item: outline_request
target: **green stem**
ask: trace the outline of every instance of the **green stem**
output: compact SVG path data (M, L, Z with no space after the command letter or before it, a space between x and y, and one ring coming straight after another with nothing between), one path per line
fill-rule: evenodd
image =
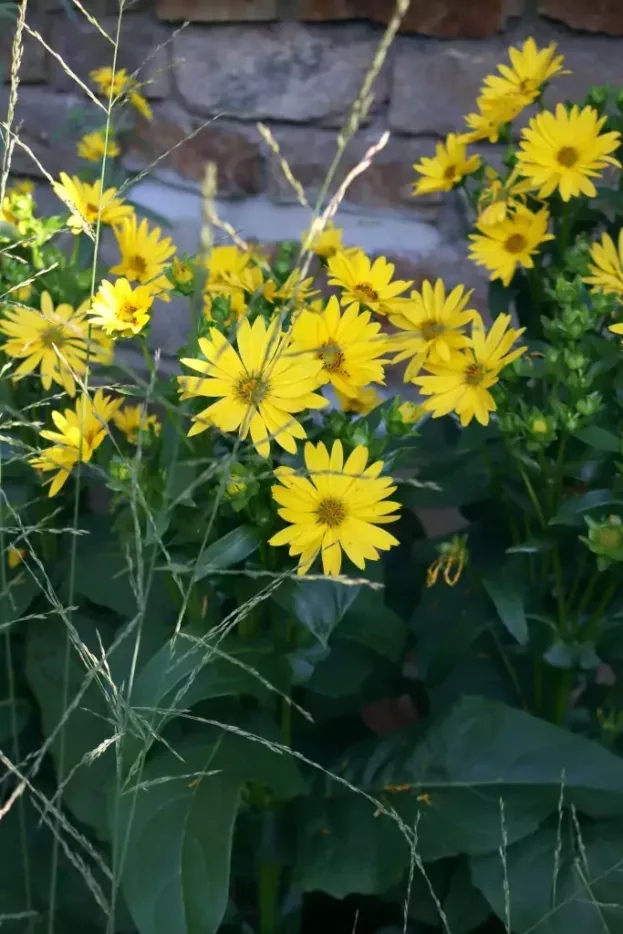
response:
M573 671L566 669L558 671L558 682L554 699L552 721L558 725L563 725L565 721L568 707L569 696L573 685Z
M273 860L260 860L258 871L257 889L259 918L259 934L277 934L278 928L280 880L281 874L281 867L279 863Z
M74 268L77 264L77 261L79 252L80 242L80 234L74 235L74 240L70 260L69 266Z
M559 549L556 545L553 552L553 564L558 612L560 630L561 634L565 634L567 629L566 620L566 611L564 595L564 589Z
M522 478L530 499L535 510L538 519L543 529L547 525L542 508L533 486L522 466L518 465L519 472Z
M571 225L571 202L564 202L561 216L560 229L558 244L559 257L561 261L564 261L564 257L569 241Z
M602 598L589 619L583 633L584 641L591 638L595 629L601 620L602 615L614 596L620 582L616 578L610 582L610 586L605 591Z
M534 679L534 713L538 715L542 712L543 702L543 663L541 659L537 657L534 661L534 671L533 675Z
M529 320L519 321L522 325L528 327L529 332L531 337L541 337L542 333L541 314L543 302L543 294L539 268L535 265L534 267L526 270L526 276L529 289L532 308L529 315Z

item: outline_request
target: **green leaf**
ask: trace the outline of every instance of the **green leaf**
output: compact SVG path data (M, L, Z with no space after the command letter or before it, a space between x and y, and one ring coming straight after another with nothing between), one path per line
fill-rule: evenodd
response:
M418 668L424 681L436 683L445 678L465 654L482 632L491 627L494 621L495 615L487 596L464 575L453 588L441 581L432 587L423 589L421 600L414 612L412 626L416 636L416 652Z
M251 526L241 526L231 531L215 542L207 546L196 563L188 568L193 574L193 580L198 581L209 575L213 571L227 569L242 562L254 552L262 542L262 538L258 530Z
M301 579L289 582L280 588L276 595L276 600L316 637L323 647L327 646L329 637L336 626L340 623L358 595L360 587L347 585L332 580L309 580Z
M584 515L594 510L602 510L609 509L613 506L623 506L623 499L616 497L611 490L599 489L577 496L573 496L564 501L557 513L550 521L550 525L584 526Z
M621 440L617 435L602 427L594 424L590 424L575 433L575 436L589 446L600 452L614 453L621 454Z
M473 884L471 880L467 861L463 860L453 875L450 885L450 889L443 903L443 910L447 920L449 930L454 934L465 934L483 925L491 913L490 906L479 890Z
M234 733L204 725L200 737L178 747L175 752L165 751L150 760L143 771L138 794L129 788L119 797L114 838L123 842L130 827L127 852L122 871L122 886L130 910L140 934L213 934L220 926L228 901L232 836L243 784L252 781L269 787L279 798L286 799L302 792L304 785L293 758L275 753L265 745ZM265 724L253 721L247 728L255 735L266 736Z
M502 314L508 314L511 305L518 291L516 285L505 286L499 279L489 281L488 292L488 306L493 320Z
M26 699L16 698L13 703L8 699L0 701L0 741L4 741L13 736L13 726L14 720L17 733L19 734L26 724L32 711L31 705Z
M564 775L565 799L582 812L593 817L623 815L623 761L595 742L570 733L526 713L495 702L477 698L463 698L442 718L434 722L419 743L419 727L406 729L381 743L371 759L346 773L350 781L377 795L385 788L407 786L413 791L392 796L392 803L410 826L417 818L419 852L424 860L465 853L481 853L497 850L501 843L500 798L504 800L507 841L514 842L534 832L542 821L557 810ZM417 799L423 794L430 796L423 801Z
M526 644L529 636L524 604L523 581L521 574L521 567L518 563L511 560L504 565L493 575L483 579L483 584L497 611L502 623L509 633L522 645Z
M407 637L407 627L402 619L386 605L382 592L363 586L359 593L344 616L335 634L336 639L357 643L394 662L398 662L404 649Z
M409 850L406 842L394 820L382 814L375 816L374 804L358 795L352 794L347 798L304 802L298 824L300 829L294 875L304 891L322 891L336 898L343 898L353 893L366 895L381 894L400 881L409 863Z
M575 931L584 934L615 934L623 930L623 888L621 884L623 841L623 824L619 821L600 822L580 828L565 816L560 834L557 827L543 828L532 836L510 847L506 853L507 884L504 879L502 862L498 853L471 859L471 875L476 886L481 890L498 917L505 919L507 897L512 931L518 934L570 934Z

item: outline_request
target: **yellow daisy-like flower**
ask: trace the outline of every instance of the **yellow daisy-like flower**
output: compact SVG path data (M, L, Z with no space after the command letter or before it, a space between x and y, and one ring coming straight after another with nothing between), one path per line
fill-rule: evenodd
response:
M321 379L324 383L330 382L342 393L356 397L360 389L372 382L384 384L384 367L390 361L382 357L390 348L390 342L382 332L380 323L371 321L370 311L359 313L353 304L341 314L337 297L331 297L322 313L304 310L297 317L292 329L292 353L313 356L322 362Z
M100 130L92 133L84 135L78 143L77 150L79 156L89 161L96 162L100 162L105 156L110 157L117 157L120 153L120 149L114 138L109 138L107 142L104 134Z
M620 144L621 134L617 131L600 133L608 116L600 117L598 111L588 105L581 110L576 104L568 111L562 104L558 104L555 113L543 112L531 119L528 128L524 129L517 158L519 173L530 180L541 198L547 197L557 190L564 201L581 194L594 198L597 193L592 178L598 177L607 165L620 166L620 162L610 154L616 150Z
M517 206L525 204L525 195L532 190L532 183L526 180L518 180L518 172L516 166L504 182L495 170L489 167L484 171L489 185L482 190L478 198L479 222L486 225L495 225L503 222L514 210Z
M558 74L570 74L563 67L564 57L556 54L557 45L553 43L539 50L534 38L529 37L520 48L514 47L509 48L510 65L502 64L498 66L499 75L493 75L485 78L483 92L484 96L500 97L506 95L523 95L527 105L536 99L545 83Z
M346 252L341 252L328 259L329 285L334 285L342 289L341 304L347 306L354 304L359 310L360 306L377 313L387 314L398 308L403 300L398 298L412 283L412 281L392 280L395 267L383 257L379 257L372 263L362 250L353 250Z
M140 223L134 213L113 230L121 253L121 261L109 271L125 278L130 282L137 282L150 288L151 292L163 300L170 301L168 293L173 286L164 273L166 266L176 250L170 238L161 238L161 230L157 227L150 231L147 220L143 219Z
M402 305L398 313L390 315L390 322L404 333L395 336L392 342L393 348L399 350L394 363L411 358L403 377L406 383L417 375L428 359L434 362L448 361L453 351L468 346L470 341L464 330L478 315L477 311L466 308L472 294L461 285L457 286L446 296L445 286L442 280L437 280L434 286L427 280L422 283L421 292L413 291L409 300Z
M225 272L217 278L208 282L206 286L204 310L205 317L209 320L213 320L212 305L215 298L220 296L229 300L230 316L223 322L228 325L232 320L242 317L247 312L247 302L250 297L264 293L264 277L261 269L257 266L249 265L237 272Z
M114 283L103 280L88 313L92 316L92 321L113 337L120 337L134 336L141 332L150 320L154 295L150 287L144 286L133 287L126 278L119 278Z
M309 301L312 296L317 295L319 290L312 289L313 277L302 279L301 270L294 269L280 286L272 279L267 280L263 288L264 299L272 303L278 301L299 306Z
M590 254L592 262L589 268L592 275L585 277L583 281L606 293L615 294L623 298L623 228L619 231L618 240L618 248L608 234L604 233L601 240L592 244Z
M460 137L467 143L485 140L495 144L499 141L502 129L514 120L526 106L526 100L522 95L509 94L498 97L487 97L481 96L476 100L478 111L465 116L465 121L470 131Z
M373 386L360 388L355 397L341 392L336 387L335 391L340 407L343 412L352 412L358 415L366 416L383 402L383 398Z
M444 143L437 143L435 157L425 157L412 167L423 177L414 183L414 195L420 195L437 192L448 192L453 188L466 176L476 171L481 166L481 157L477 154L468 156L466 139L451 132L447 137Z
M52 411L52 419L57 431L44 430L40 432L41 437L52 442L52 446L31 457L30 462L35 469L44 472L58 471L52 480L49 492L50 497L56 495L65 483L74 467L79 461L86 463L91 460L95 451L101 444L106 436L108 423L122 403L121 399L116 400L104 394L102 390L97 390L93 398L84 393L77 398L73 409L65 409L63 413L56 411Z
M339 252L345 250L342 241L343 229L335 227L334 223L330 219L320 233L314 233L313 228L303 234L302 241L304 250L310 250L317 256L325 260Z
M471 235L470 258L479 265L486 267L490 272L490 279L501 279L504 285L509 285L518 265L531 269L534 264L533 257L543 242L553 239L553 235L547 232L549 213L545 207L535 213L522 206L518 206L513 214L499 224L489 225L478 222L477 229L481 232Z
M283 466L274 472L279 482L272 487L272 496L281 507L277 512L290 525L273 536L268 543L275 546L289 545L289 555L299 556L298 574L305 574L320 554L325 575L338 576L341 570L342 550L358 568L364 569L366 560L379 560L379 553L400 543L395 537L378 526L397 520L400 504L387 499L396 489L391 477L380 477L384 465L381 460L367 466L369 454L367 447L357 446L344 464L343 448L340 440L335 440L330 455L324 443L305 445L305 462L310 478L298 475L294 469Z
M116 70L113 74L113 69L109 66L104 66L89 72L90 79L97 85L98 92L103 96L109 98L112 90L112 97L115 98L124 92L130 86L130 78L125 68Z
M473 327L471 345L466 351L455 351L448 361L436 364L430 363L425 367L429 374L415 377L412 381L420 387L422 394L429 397L422 405L436 418L453 411L458 415L463 426L468 425L475 416L479 424L488 425L489 413L496 410L494 399L488 390L497 382L501 370L524 352L526 348L522 347L511 350L513 344L524 330L509 328L511 315L499 315L487 335L481 326Z
M135 89L130 92L129 97L130 102L136 110L142 116L149 121L153 121L153 111L145 97L140 91L135 88Z
M318 409L327 406L327 400L313 391L319 387L322 362L310 355L293 354L279 326L277 315L267 327L263 318L257 317L252 326L245 318L239 325L237 336L238 353L217 329L212 328L208 338L199 338L200 349L205 359L184 358L182 364L203 375L178 377L184 399L195 397L222 397L194 417L189 436L198 434L212 425L225 432L238 430L241 439L245 439L249 433L259 455L268 458L272 438L289 453L296 453L296 439L307 438L306 432L294 415L308 409Z
M97 180L92 184L82 181L76 176L70 178L66 173L60 172L60 181L53 184L54 193L64 202L71 212L68 225L72 232L76 234L88 228L97 222L98 216L103 224L116 225L133 215L132 207L124 204L122 200L116 197L117 189L111 188L102 191L101 180Z
M11 187L11 190L20 195L33 195L35 186L33 181L29 179L23 179L18 181L14 181Z
M14 569L22 563L27 553L26 548L17 548L13 545L10 545L8 549L7 563L10 569Z
M45 292L41 295L40 310L24 307L9 307L4 309L4 315L0 320L0 332L8 338L0 348L9 356L23 361L14 372L13 379L19 380L39 369L43 389L49 390L53 381L58 384L70 395L74 396L76 392L76 378L81 379L87 371L87 363L109 363L112 358L112 345L102 332L93 327L89 335L89 322L87 317L88 301L75 310L70 304L60 304L55 307L49 293Z
M113 419L115 425L123 432L130 443L137 445L141 434L145 434L152 431L154 435L159 436L161 431L161 424L156 415L148 413L144 405L125 405L114 414Z

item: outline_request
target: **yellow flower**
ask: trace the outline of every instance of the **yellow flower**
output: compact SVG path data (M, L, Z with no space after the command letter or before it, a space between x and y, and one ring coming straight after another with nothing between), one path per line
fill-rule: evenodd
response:
M96 162L100 162L105 156L110 157L117 157L120 153L120 149L114 138L109 138L107 142L105 136L102 132L99 131L84 135L77 145L77 151L79 156L89 161Z
M153 119L153 110L142 93L135 89L130 92L129 98L130 102L138 112L147 120L152 121Z
M403 424L415 424L421 420L426 410L423 404L418 404L411 401L406 401L397 408Z
M279 287L273 279L267 280L263 288L263 294L265 299L270 302L280 301L287 303L295 304L297 307L306 302L314 295L318 295L318 290L313 290L311 287L313 283L313 276L303 280L302 275L300 270L296 269L291 272L287 278Z
M455 351L448 361L436 364L430 363L425 367L429 374L414 378L413 382L420 387L422 394L429 397L422 405L436 418L453 411L458 415L463 426L469 425L474 416L483 426L489 423L489 413L496 410L495 401L488 390L497 382L501 370L524 352L527 348L521 347L511 351L511 347L524 330L509 328L511 315L499 315L487 335L481 326L473 326L471 345L466 351Z
M185 287L194 281L194 272L192 267L189 263L181 261L176 257L174 257L171 267L170 274L175 283Z
M96 85L101 95L110 98L112 89L112 97L115 98L124 92L130 86L130 78L125 68L117 70L113 76L113 69L109 66L105 66L94 70L89 73L90 78Z
M44 291L40 300L40 310L24 307L9 307L4 310L4 317L0 319L0 332L8 338L2 346L4 353L11 357L23 360L12 375L16 381L39 369L43 389L49 390L53 381L62 386L69 395L74 396L76 392L75 378L80 379L86 374L87 364L108 363L112 360L111 342L96 327L90 330L87 315L88 302L84 303L76 310L68 304L60 304L55 308L50 294Z
M65 483L74 467L79 461L86 463L91 460L95 451L107 435L107 425L121 404L121 399L116 400L104 394L102 390L97 390L93 398L84 393L76 399L73 409L65 409L63 413L56 411L52 411L52 419L57 431L44 430L40 432L41 437L52 442L52 446L29 458L31 465L37 470L44 472L57 471L56 476L52 478L49 493L50 497L56 495Z
M387 314L399 307L402 300L397 297L411 285L411 281L391 281L395 267L383 257L377 258L373 264L361 249L338 253L328 260L329 283L342 289L341 304L347 306L355 304L358 310L361 305L375 313Z
M520 174L530 179L540 197L547 197L557 190L564 201L581 194L594 198L597 193L591 178L597 177L608 164L620 166L619 161L609 154L618 148L621 135L618 131L600 132L607 118L588 105L581 110L576 104L568 111L562 104L558 104L555 113L543 112L531 119L528 128L524 129L517 158Z
M213 298L220 296L229 299L231 315L224 323L228 324L234 319L242 316L247 311L247 297L261 292L264 285L264 277L260 267L250 264L252 257L235 246L222 246L213 249L208 262L208 280L206 284L204 314L208 320L213 320L212 309Z
M25 283L10 292L11 297L14 297L17 302L27 302L33 294L33 287L31 283Z
M384 384L384 366L390 361L382 357L389 348L389 341L381 331L380 323L370 321L370 312L358 313L356 305L352 305L341 315L337 297L331 297L323 313L304 310L297 316L292 328L292 353L301 355L303 359L308 355L316 357L322 364L320 378L323 383L331 383L342 393L355 397L361 388L372 382Z
M330 455L324 443L305 445L305 462L310 479L298 475L292 468L282 467L274 472L279 482L272 487L272 496L281 507L277 512L289 525L271 538L268 543L275 546L289 545L290 556L299 556L298 573L305 574L320 553L324 574L339 576L343 551L358 568L365 569L365 560L379 560L379 550L384 551L399 543L395 537L378 526L398 520L399 503L387 499L396 489L391 477L380 477L384 465L380 460L367 467L369 452L365 446L357 446L344 464L342 443L335 440Z
M439 574L443 570L443 578L448 586L454 586L460 578L468 556L467 547L467 535L456 535L448 542L443 542L439 548L439 557L428 566L426 586L430 588L436 584Z
M333 221L329 220L320 233L313 233L313 228L303 234L302 241L304 250L310 250L316 255L325 260L333 256L344 249L342 242L343 230L335 227Z
M111 268L110 272L125 278L130 282L135 282L148 287L153 294L166 301L171 301L168 293L172 288L172 284L163 273L176 249L169 238L160 239L162 231L157 227L150 231L145 218L139 223L135 214L113 229L121 254L121 262Z
M341 408L345 412L352 412L359 415L366 416L378 406L383 400L381 396L373 386L360 388L356 396L348 395L341 392L336 388L335 392Z
M406 333L396 335L392 342L393 348L399 351L393 362L411 358L404 375L405 383L417 375L426 361L439 362L450 360L452 351L469 346L469 339L463 330L477 316L477 312L465 308L471 297L472 291L466 292L462 285L457 286L446 296L443 280L437 280L434 286L427 280L422 283L422 292L413 291L409 300L402 305L398 313L390 315L390 323Z
M478 222L487 225L495 225L503 222L514 210L518 204L525 204L525 196L532 188L531 182L525 180L517 180L518 172L516 166L504 182L495 170L489 167L484 171L489 184L480 193L478 199Z
M616 294L623 297L623 228L619 231L618 240L618 249L610 236L604 233L600 242L593 243L590 252L592 262L589 268L592 275L584 278L584 282L590 284L596 289L601 289L604 293Z
M557 74L570 74L563 70L564 57L556 54L557 44L553 43L539 50L533 37L529 37L521 48L509 47L510 67L504 63L498 66L499 75L485 77L483 96L500 97L506 95L519 95L524 96L526 105L535 100L539 94L544 84Z
M26 548L17 548L13 545L10 545L8 549L7 563L10 569L14 569L22 563L27 553Z
M513 121L525 107L525 98L510 94L498 98L480 96L477 100L477 112L468 115L464 118L470 132L462 134L461 138L467 143L485 140L496 144L499 140L502 128Z
M151 431L154 435L159 436L161 431L161 424L156 415L147 413L145 405L125 405L114 414L113 419L115 425L125 434L128 441L133 444L138 444L141 433L145 434Z
M481 157L477 154L467 156L467 145L465 139L451 132L447 137L445 143L437 143L435 157L425 157L412 167L423 177L414 183L414 194L419 195L437 192L447 192L457 185L464 177L476 171L481 166Z
M96 223L99 215L102 223L112 225L120 223L125 219L133 215L133 210L131 206L123 204L122 200L116 197L117 191L114 187L102 191L101 180L97 180L92 184L82 181L76 176L70 178L66 173L60 172L60 182L54 182L53 187L55 193L67 206L71 213L68 224L72 232L76 234Z
M200 338L199 347L205 359L182 358L182 364L203 375L178 377L183 398L202 397L221 397L194 417L189 436L200 433L212 425L224 432L239 430L240 439L245 439L249 432L258 454L263 457L269 456L271 438L293 455L296 451L296 439L307 438L306 432L294 415L308 409L318 409L327 406L327 400L313 391L319 387L322 362L309 355L293 354L279 326L279 315L267 327L262 317L257 317L252 326L245 318L239 325L237 337L238 353L216 328L211 329L208 338Z
M221 281L228 281L231 275L238 277L251 261L251 257L249 253L239 249L236 245L215 246L211 251L207 261L209 283L215 283Z
M498 224L488 225L478 221L477 228L481 233L471 234L470 258L479 265L485 266L490 272L490 279L501 279L505 286L509 284L518 265L531 269L534 264L532 257L544 242L553 239L553 235L548 233L549 213L545 207L535 213L524 207L518 205L514 214Z
M34 191L34 182L29 179L22 179L22 180L13 182L11 189L14 192L19 195L33 195Z
M103 279L89 311L94 323L101 327L107 334L117 337L135 336L149 323L154 296L149 286L138 286L134 289L126 278L119 278L113 283Z

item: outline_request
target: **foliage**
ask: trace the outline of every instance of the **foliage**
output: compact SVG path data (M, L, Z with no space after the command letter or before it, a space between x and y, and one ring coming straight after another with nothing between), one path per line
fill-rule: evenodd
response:
M40 218L28 185L3 175L0 202L1 398L0 475L0 737L2 766L0 920L11 931L74 930L160 934L301 930L319 898L350 899L367 926L454 931L619 931L623 909L619 885L623 811L621 659L623 528L621 353L613 335L623 292L623 240L619 240L621 119L608 89L593 88L583 108L543 113L515 146L508 125L563 67L562 57L528 40L499 75L487 77L466 133L454 134L418 167L417 193L461 188L473 211L472 257L491 273L489 323L462 286L398 281L392 264L346 245L332 220L336 202L319 203L300 244L284 243L272 254L252 243L212 244L218 222L206 183L203 251L188 257L128 203L118 156L133 108L151 117L138 77L104 66L91 75L108 117L79 143L89 167L79 179L62 174L53 188L65 207L58 217ZM148 339L153 318L173 299L184 302L192 322L178 375L167 379ZM441 541L425 537L417 509L454 507L458 527ZM495 137L509 143L499 174L467 151L472 141ZM419 405L388 397L389 368L404 360L404 379L421 390ZM103 225L117 242L120 263L107 269L97 251ZM353 112L363 118L388 39ZM135 373L126 349L142 352L146 366Z

